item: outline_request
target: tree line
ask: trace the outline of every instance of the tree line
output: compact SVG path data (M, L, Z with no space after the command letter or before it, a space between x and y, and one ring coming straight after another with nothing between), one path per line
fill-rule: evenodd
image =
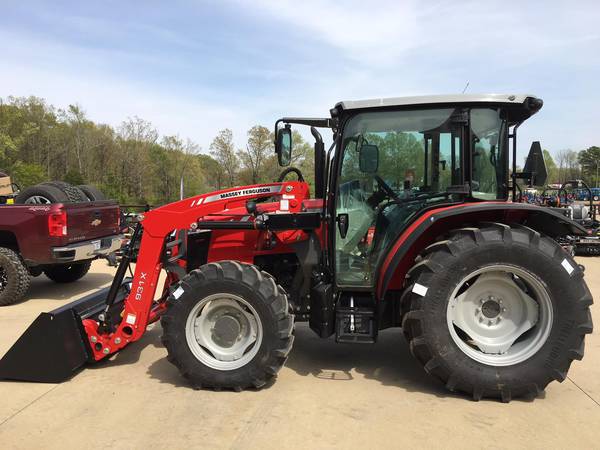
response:
M592 146L579 151L569 150L563 150L556 152L554 156L547 150L543 150L545 160L548 171L548 184L552 184L556 183L561 184L567 181L582 179L591 187L600 187L600 147L596 146Z
M205 153L195 142L175 136L161 136L152 124L138 117L129 118L116 127L93 122L79 105L71 105L65 109L57 108L36 97L0 99L0 170L10 174L14 182L23 187L50 180L61 180L76 184L92 184L123 204L163 204L179 199L180 179L184 179L184 197L233 186L275 181L281 170L274 153L273 132L268 128L259 124L248 129L244 148L236 148L232 131L228 129L219 131ZM559 183L572 179L582 178L591 186L600 186L600 147L593 146L580 151L564 150L553 155L547 150L543 150L549 172L548 183ZM294 131L292 165L300 168L313 187L314 157L311 145L303 140L300 134ZM414 143L396 142L408 151L407 158L418 158ZM392 169L398 161L386 161L383 166Z
M273 133L265 126L257 125L248 129L244 148L236 148L231 129L218 131L206 153L194 142L175 136L161 136L152 124L138 117L129 118L116 127L92 122L80 106L72 105L65 109L57 108L36 97L21 98L10 97L0 100L0 170L11 175L13 181L23 188L43 181L60 180L75 184L92 184L102 190L108 197L116 199L123 204L163 204L179 199L180 179L184 180L184 197L233 186L269 182L276 179L281 169L274 154ZM301 169L308 179L313 173L314 157L311 146L295 131L293 136L294 150L293 164Z

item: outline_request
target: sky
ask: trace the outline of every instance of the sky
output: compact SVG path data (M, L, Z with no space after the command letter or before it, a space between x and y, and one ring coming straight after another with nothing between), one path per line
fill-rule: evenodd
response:
M176 135L196 141L205 153L219 129L232 128L237 146L244 146L247 130L256 123L271 127L280 116L325 116L338 101L411 95L461 93L468 82L467 93L529 93L544 99L544 109L519 129L519 153L525 155L533 139L552 152L567 149L579 150L600 143L600 1L460 1L318 1L314 0L126 1L0 1L0 97L36 95L59 107L80 104L91 120L116 126L129 117L137 116L152 122L162 135Z

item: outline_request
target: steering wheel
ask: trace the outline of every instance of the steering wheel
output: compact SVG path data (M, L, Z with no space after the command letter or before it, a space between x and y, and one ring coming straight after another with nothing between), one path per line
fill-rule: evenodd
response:
M398 196L392 189L379 175L375 174L374 177L378 184L381 189L386 194L392 199L397 202L401 202L401 200Z
M301 171L298 169L294 167L290 167L282 171L277 180L277 182L282 182L289 173L295 173L299 182L303 182L305 181Z

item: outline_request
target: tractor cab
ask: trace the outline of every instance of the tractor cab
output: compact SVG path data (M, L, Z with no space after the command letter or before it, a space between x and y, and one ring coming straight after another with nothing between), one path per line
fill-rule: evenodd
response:
M385 259L396 239L422 211L433 207L468 202L507 201L509 193L509 139L516 141L516 128L542 107L542 101L532 96L461 95L382 99L338 103L331 111L331 119L311 119L283 118L276 122L276 149L280 163L289 163L291 147L291 123L332 128L334 144L326 159L323 151L315 147L315 179L328 188L326 193L317 187L317 194L326 200L330 228L328 236L334 251L330 252L328 262L337 288L374 289Z

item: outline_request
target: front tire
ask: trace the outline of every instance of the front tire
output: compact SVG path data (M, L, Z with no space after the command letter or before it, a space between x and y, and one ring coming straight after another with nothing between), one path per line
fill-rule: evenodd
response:
M44 270L45 275L54 282L59 283L68 283L76 281L80 279L87 274L91 266L91 260L80 262L75 263L54 265L49 267Z
M29 288L31 280L31 277L26 266L24 264L19 255L12 250L4 247L0 247L0 306L5 306L13 304L21 300Z
M218 263L209 263L189 273L169 297L167 311L161 319L164 334L162 340L168 352L168 360L176 366L194 388L232 389L238 391L251 387L260 388L276 375L283 365L292 347L293 316L289 313L287 295L271 276L252 265L230 261L223 261Z
M486 397L499 398L506 402L516 397L535 396L553 380L563 382L572 361L583 357L585 334L592 332L592 321L589 308L593 299L583 279L583 270L554 241L528 228L493 224L482 228L467 228L454 231L449 240L437 242L426 249L409 274L409 284L403 296L403 328L413 354L424 366L426 372L443 382L449 390L467 393L476 400Z

